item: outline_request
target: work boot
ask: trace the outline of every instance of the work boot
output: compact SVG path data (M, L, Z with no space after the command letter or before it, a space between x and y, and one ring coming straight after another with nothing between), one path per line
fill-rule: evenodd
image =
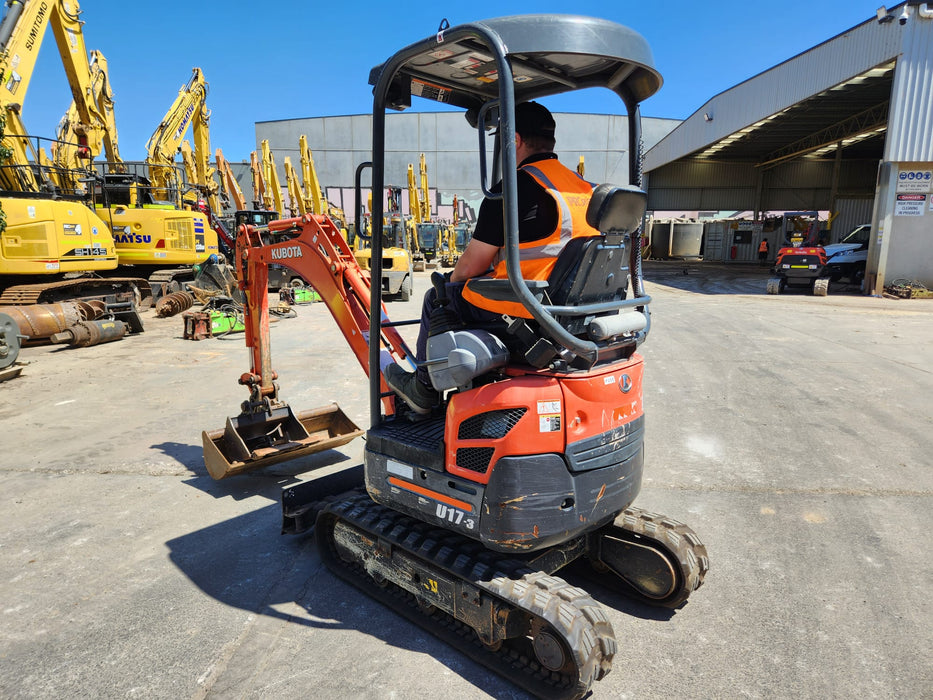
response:
M396 364L389 364L384 371L384 377L388 386L409 405L412 410L419 414L424 415L430 413L431 409L438 401L438 393L434 388L419 381L415 373L408 372Z

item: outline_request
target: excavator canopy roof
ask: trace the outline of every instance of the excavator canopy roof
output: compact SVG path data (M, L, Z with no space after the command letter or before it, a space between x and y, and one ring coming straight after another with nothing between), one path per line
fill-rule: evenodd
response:
M409 107L413 95L473 110L499 96L497 65L488 45L489 39L500 41L513 73L515 102L523 102L558 93L590 87L608 87L628 101L639 103L660 89L662 78L655 68L651 50L643 37L629 28L603 19L571 15L538 14L497 18L451 27L444 20L436 35L402 49L383 64L372 69L369 82L376 86L384 70L397 67L385 106L400 110Z

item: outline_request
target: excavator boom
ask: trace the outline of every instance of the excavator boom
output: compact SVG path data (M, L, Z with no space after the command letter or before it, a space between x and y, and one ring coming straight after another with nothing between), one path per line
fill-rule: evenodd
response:
M225 429L202 433L205 461L210 474L218 479L342 445L362 433L336 406L296 414L279 398L275 372L272 368L268 298L268 265L273 264L285 266L310 283L321 296L364 371L369 374L370 294L371 279L369 272L360 268L350 247L333 221L324 216L306 214L300 217L270 222L268 227L242 226L236 240L236 259L238 284L246 299L244 307L245 340L250 356L250 371L240 376L240 383L250 388L250 397L239 416L228 418ZM384 306L381 330L381 366L403 360L411 354L397 330L388 324ZM393 398L386 398L384 406L389 414L394 411ZM389 390L382 379L384 393Z
M311 150L308 146L306 136L302 134L299 138L299 148L303 190L307 208L310 213L321 215L327 215L327 203L322 193L322 187L317 175Z
M223 155L222 151L219 147L215 153L216 162L221 181L221 191L225 197L231 201L234 210L247 210L246 200L229 164L225 159Z
M290 206L293 216L319 212L308 212L307 202L298 181L297 173L292 165L290 157L286 156L284 159L284 167L286 179L287 190L289 194Z
M284 205L277 170L274 159L274 155L269 145L268 139L261 142L262 161L261 162L261 171L263 180L265 184L265 190L263 196L264 208L280 212L284 211Z
M195 121L206 122L209 118L205 103L208 85L200 68L195 67L190 79L180 90L175 100L148 141L147 148L150 177L156 192L164 195L158 198L166 199L164 194L179 185L175 181L175 156L181 145L188 128Z

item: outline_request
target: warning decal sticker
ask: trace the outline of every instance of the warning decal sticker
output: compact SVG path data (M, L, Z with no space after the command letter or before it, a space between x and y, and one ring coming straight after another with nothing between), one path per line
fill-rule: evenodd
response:
M444 103L448 103L451 92L450 89L412 78L411 85L411 91L413 95L432 100Z

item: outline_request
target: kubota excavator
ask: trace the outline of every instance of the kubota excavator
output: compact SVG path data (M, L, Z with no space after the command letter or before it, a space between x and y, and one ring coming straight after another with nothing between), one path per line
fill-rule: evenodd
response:
M467 283L477 294L513 303L523 312L490 329L465 328L445 312L443 279L435 272L439 303L432 316L425 367L442 399L430 416L419 420L388 390L381 371L390 363L414 361L386 312L379 283L384 202L374 197L372 271L361 270L332 220L311 215L273 222L264 228L244 227L236 242L239 282L246 295L246 341L251 353L251 369L239 378L251 395L223 432L204 434L205 458L212 475L222 477L313 451L346 437L294 415L280 396L271 362L265 277L269 263L287 265L317 288L369 379L371 423L364 448L365 487L336 495L319 492L318 481L287 489L282 496L285 531L313 530L321 558L334 573L540 698L581 698L610 671L617 642L607 614L591 596L555 574L574 560L590 561L592 577L649 604L677 609L702 583L708 567L706 549L689 526L631 506L640 489L644 460L643 359L636 349L649 335L649 298L643 289L639 234L648 198L640 188L641 138L639 104L662 84L646 41L630 29L601 19L560 15L531 15L495 19L450 27L445 20L435 34L398 52L374 70L372 191L385 191L386 109L406 109L415 95L463 108L479 135L480 185L486 196L502 199L508 279L475 278ZM570 237L546 281L525 281L519 265L515 104L591 86L608 88L621 98L627 111L630 184L594 186L585 221L596 233ZM492 177L501 176L501 193L493 193L485 160L486 129L497 126Z

